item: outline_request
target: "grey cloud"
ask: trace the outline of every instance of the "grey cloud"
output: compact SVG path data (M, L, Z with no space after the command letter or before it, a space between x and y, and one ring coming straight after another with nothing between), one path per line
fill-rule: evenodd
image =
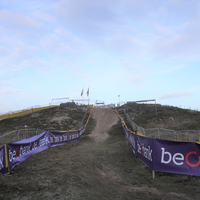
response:
M11 96L12 94L16 94L17 93L18 94L22 91L19 89L9 88L3 89L5 88L1 88L0 92L0 96L3 97Z
M152 1L146 0L120 0L121 12L122 14L126 16L126 20L133 23L138 24L142 21L148 22L149 18L151 18L153 15L154 17L153 13L157 13L158 9L163 5L163 1L159 0L150 0Z
M165 94L159 97L159 100L171 99L185 97L192 95L188 92L176 92L178 93L173 93Z
M1 10L0 13L0 24L1 36L0 40L7 41L9 42L9 40L20 40L27 41L30 43L33 41L37 41L38 37L40 37L46 32L47 28L45 24L32 18L21 14L12 12L7 10Z
M156 53L158 57L157 58L161 57L162 58L181 59L186 61L195 59L198 60L200 59L200 52L199 48L200 44L200 32L192 32L188 34L186 34L184 33L176 35L176 36L170 39L168 39L161 37L155 37L153 40L152 51Z
M29 17L14 13L7 10L1 10L0 13L0 20L1 24L2 24L7 27L17 28L24 29L39 29L44 25L39 22Z
M117 34L112 37L106 38L101 38L98 42L99 48L101 48L105 50L115 54L116 53L121 56L122 55L132 55L133 57L142 56L144 52L144 47L145 45L143 41L129 34Z
M108 2L108 1L103 0L99 1L99 0L95 1L87 0L77 0L75 1L59 1L58 3L54 4L54 8L57 16L61 22L63 24L64 24L71 29L78 35L87 36L93 36L93 37L105 34L108 30L105 29L108 28L114 24L112 23L116 23L118 17L115 11L114 12L114 8L116 4L113 0Z
M40 42L40 44L47 54L50 54L56 56L70 55L74 55L78 54L82 52L83 46L81 42L78 38L74 38L73 36L67 35L63 35L63 31L62 33L57 30L56 33L50 34L43 38Z

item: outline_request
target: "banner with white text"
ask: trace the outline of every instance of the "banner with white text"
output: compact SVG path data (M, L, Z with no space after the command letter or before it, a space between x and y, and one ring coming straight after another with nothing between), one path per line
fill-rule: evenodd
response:
M16 166L17 165L24 161L29 157L32 155L42 151L49 148L50 146L49 132L47 131L35 136L25 139L7 144L8 166L9 165L10 170Z
M190 175L200 176L200 145L196 143L186 142L180 142L164 140L154 139L154 164L153 168L155 171L159 171L173 173L181 174Z
M188 175L200 176L200 144L189 142L184 142L172 141L157 139L143 137L136 134L128 130L124 122L122 120L122 126L125 132L126 139L136 157L138 158L146 165L151 169L155 171L158 171L172 173Z
M72 130L64 132L49 132L49 134L51 146L52 147L65 144L69 142L72 142L78 140L85 132L85 128L84 125L81 129L73 131Z
M1 174L5 174L6 172L6 168L5 153L5 146L1 146L3 147L0 147L0 172Z

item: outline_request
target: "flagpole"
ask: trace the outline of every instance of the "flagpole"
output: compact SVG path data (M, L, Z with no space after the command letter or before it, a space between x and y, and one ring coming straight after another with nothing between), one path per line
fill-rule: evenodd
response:
M87 91L88 101L88 106L89 104L89 86Z
M83 92L82 103L83 105L84 93L84 88L83 86Z
M89 104L89 86L88 88L88 106Z

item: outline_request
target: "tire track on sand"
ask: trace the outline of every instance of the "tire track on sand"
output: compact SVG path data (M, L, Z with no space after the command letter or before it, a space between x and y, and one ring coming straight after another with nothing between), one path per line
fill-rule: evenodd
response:
M90 135L90 137L94 139L97 142L102 142L106 140L109 137L108 132L110 128L118 122L118 116L113 108L94 108L93 110L92 117L96 120L96 124L95 128Z

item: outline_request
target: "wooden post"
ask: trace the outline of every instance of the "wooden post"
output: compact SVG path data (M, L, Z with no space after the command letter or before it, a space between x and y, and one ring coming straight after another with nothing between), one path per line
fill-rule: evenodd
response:
M152 170L153 181L155 178L155 172L156 171Z
M5 154L6 168L8 172L9 170L9 165L7 151L7 145L5 143Z

